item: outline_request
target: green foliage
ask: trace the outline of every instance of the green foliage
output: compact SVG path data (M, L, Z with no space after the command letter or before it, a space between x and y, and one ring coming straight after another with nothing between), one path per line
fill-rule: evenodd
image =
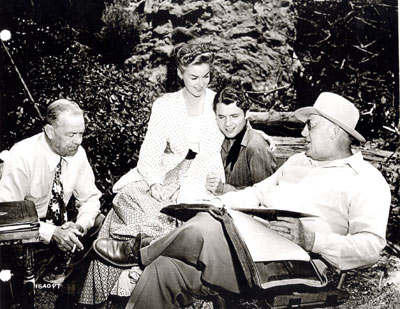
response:
M388 224L387 229L387 239L388 239L396 243L400 243L400 236L398 232L400 219L400 156L395 154L376 166L381 172L384 177L388 183L390 187L391 193L391 207L390 211Z
M60 22L49 25L41 25L26 17L17 17L12 20L11 29L19 29L12 33L12 41L5 43L24 80L42 112L45 110L46 95L51 96L53 92L60 92L65 87L73 87L73 81L79 81L78 76L82 75L84 67L77 65L71 65L72 59L65 56L73 52L72 47L75 41L74 33L70 29ZM2 125L2 132L5 136L2 148L9 148L16 141L31 135L40 130L41 126L41 121L31 102L27 99L28 95L22 92L23 88L14 67L3 51L1 55L6 69L0 84L0 88L4 89L1 100L8 109L4 112L8 114Z
M382 127L396 127L399 120L398 68L397 9L396 2L390 0L374 1L318 1L300 0L294 2L298 14L297 39L294 47L305 69L303 78L298 81L297 90L300 103L304 105L309 105L321 91L332 91L343 95L351 100L361 109L362 115L359 129L368 139L382 137L383 146L394 150L397 136Z
M101 52L106 59L110 61L119 62L124 60L133 54L134 48L139 42L139 32L141 28L142 20L138 14L127 7L129 2L128 0L118 0L106 6L102 18L105 25L101 30L97 37L101 42Z
M122 71L111 65L103 65L92 68L91 73L85 77L77 92L79 93L79 101L84 102L87 113L87 130L84 145L88 152L101 184L102 191L109 194L111 186L124 174L136 165L139 150L146 131L151 102L154 100L155 93L151 90L153 86L145 81L137 78L129 72Z
M137 76L135 72L127 70L121 70L115 65L101 63L95 55L75 41L74 32L68 27L60 23L50 27L39 40L49 40L54 44L52 53L44 53L34 40L31 46L24 46L20 48L27 50L32 49L42 57L26 59L24 74L29 82L29 87L43 115L47 104L59 98L67 98L76 101L86 112L86 130L83 145L88 154L89 160L94 169L98 187L104 194L104 200L108 205L112 196L111 189L113 183L125 173L136 165L139 149L145 134L151 103L159 95L160 89L149 82ZM33 104L26 100L19 104L24 93L20 93L14 97L7 97L10 106L6 136L8 148L17 141L40 131L42 123L36 112L32 108ZM24 27L26 23L38 27L32 20L21 19L17 21ZM14 58L20 57L23 51L18 48L11 48ZM18 93L21 86L16 79L11 91ZM16 74L9 68L10 76ZM19 41L17 37L14 42L18 45Z

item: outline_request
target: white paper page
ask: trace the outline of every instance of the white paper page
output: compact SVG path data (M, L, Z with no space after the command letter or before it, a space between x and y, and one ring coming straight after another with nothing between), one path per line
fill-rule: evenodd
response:
M285 260L298 260L309 261L310 257L305 250L295 243L279 235L274 231L270 230L266 225L267 222L259 218L256 219L239 211L228 209L228 212L231 216L237 229L245 242L252 257L254 262L276 261Z

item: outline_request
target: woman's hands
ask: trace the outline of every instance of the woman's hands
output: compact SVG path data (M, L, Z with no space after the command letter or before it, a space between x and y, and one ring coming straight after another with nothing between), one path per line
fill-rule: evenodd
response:
M206 189L215 194L215 195L219 195L223 193L223 183L220 177L215 173L210 173L207 175L206 184Z
M165 187L161 184L157 184L150 185L150 193L153 198L160 202L163 201L175 201L177 198L179 192L178 187L173 187L167 186Z
M152 185L151 185L150 189L150 193L152 197L156 199L158 201L162 201L164 200L163 195L163 188L162 184L157 183Z

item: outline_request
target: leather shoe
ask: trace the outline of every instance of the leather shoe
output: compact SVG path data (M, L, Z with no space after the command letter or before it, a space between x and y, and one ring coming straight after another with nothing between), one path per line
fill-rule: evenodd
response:
M93 243L93 247L96 253L104 259L110 263L116 266L124 268L125 267L130 267L139 265L140 261L140 249L150 244L150 242L153 238L143 233L138 233L133 239L126 241L121 241L110 239L102 238L98 239Z

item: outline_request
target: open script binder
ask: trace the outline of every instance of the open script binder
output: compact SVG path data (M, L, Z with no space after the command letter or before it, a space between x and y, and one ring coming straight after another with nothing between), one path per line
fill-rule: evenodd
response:
M199 212L207 211L216 219L221 221L243 270L249 287L256 287L264 289L280 286L297 285L305 285L313 287L324 287L327 282L325 275L321 273L305 250L295 243L285 238L268 228L268 220L276 220L277 216L289 216L298 218L312 216L308 214L282 210L259 208L220 209L212 205L206 204L178 204L165 207L160 211L183 221L189 220Z
M164 207L161 211L162 213L167 214L176 218L182 221L186 221L195 216L198 212L205 211L221 212L223 209L218 208L211 204L199 203L192 203L190 204L182 203L180 204L174 204ZM255 208L232 208L232 210L238 211L250 215L259 217L266 220L276 220L278 216L299 218L306 217L314 217L314 215L300 212L278 209L262 207Z

